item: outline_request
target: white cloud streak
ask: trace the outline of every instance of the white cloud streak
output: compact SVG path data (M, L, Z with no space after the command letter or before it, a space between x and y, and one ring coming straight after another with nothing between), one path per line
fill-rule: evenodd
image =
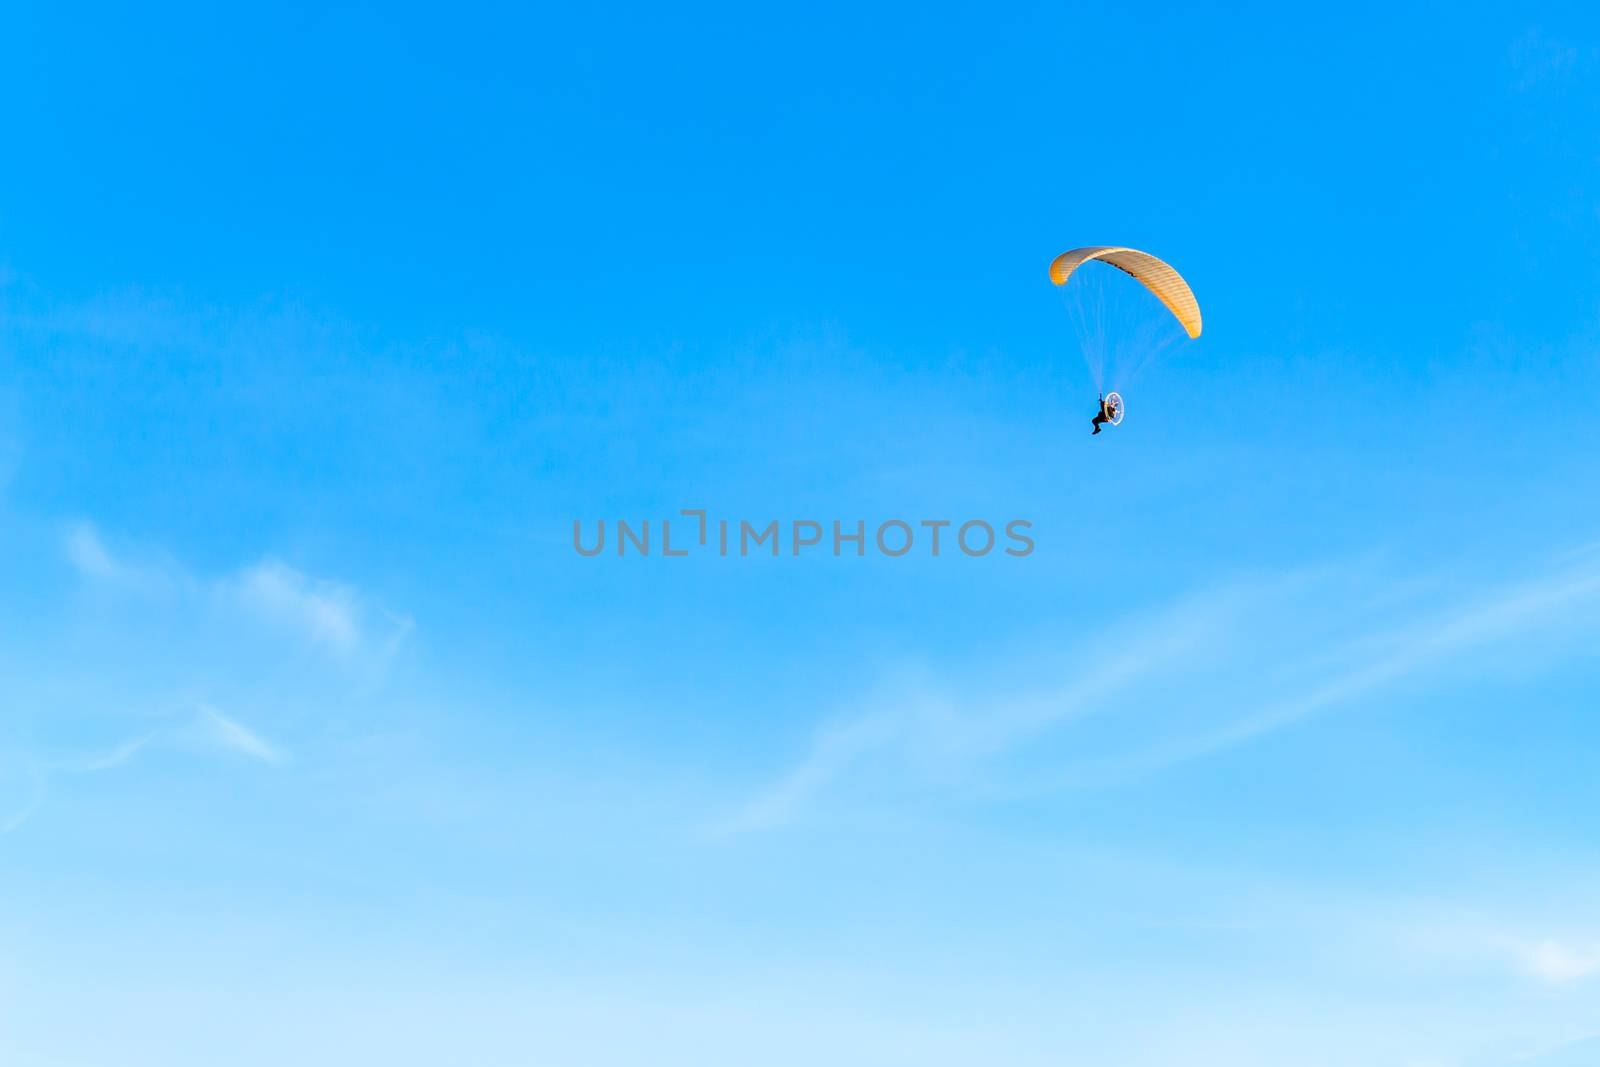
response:
M1586 979L1600 973L1600 943L1579 945L1551 938L1546 938L1534 941L1514 941L1506 943L1506 949L1518 972L1550 985L1566 985Z
M1093 714L1114 714L1136 726L1145 718L1149 728L1114 752L1063 768L1041 785L1005 785L1000 793L1031 792L1121 782L1224 752L1467 657L1532 634L1600 624L1592 608L1600 599L1600 562L1587 556L1551 577L1515 584L1440 609L1416 610L1394 622L1382 587L1362 589L1356 575L1291 575L1277 582L1246 582L1194 598L1128 627L1116 639L1095 642L1062 659L1079 664L1076 681L1052 690L959 698L953 684L886 685L857 705L859 710L824 722L803 758L719 828L727 833L754 830L785 823L820 792L851 775L890 774L937 765L946 779L968 777L985 764L1024 751L1030 742ZM1029 665L1028 676L1061 671L1061 662Z
M370 659L384 661L397 650L411 630L411 619L377 610L349 585L308 575L279 560L267 558L222 578L203 580L168 562L133 561L110 551L94 525L81 521L70 526L63 540L64 555L82 577L92 582L140 594L176 593L198 607L209 605L293 635L340 660Z
M197 726L202 737L217 748L250 757L259 761L275 765L283 763L287 757L282 750L239 722L206 705L198 707Z
M12 833L30 820L42 805L47 791L46 777L43 771L35 765L29 765L19 773L14 771L11 775L3 776L21 778L24 783L24 799L7 814L0 816L0 836Z
M1386 912L1389 918L1377 921L1376 929L1409 959L1445 964L1458 972L1488 974L1537 984L1554 992L1579 985L1600 974L1600 938L1587 912L1552 903L1550 885L1542 884L1507 915L1503 903L1496 909L1442 905L1439 901L1396 903L1367 901L1359 919L1350 910L1316 917L1324 926L1343 929L1346 940L1360 941L1360 927L1374 912Z
M247 568L223 586L241 604L261 617L281 623L340 655L349 655L358 648L362 640L358 606L353 591L336 583L314 580L276 560L267 560Z
M181 724L149 732L103 751L85 756L58 759L45 763L29 762L22 776L27 784L27 798L13 812L0 818L0 836L13 832L32 819L43 805L51 778L60 775L92 774L127 767L144 751L163 744L202 748L242 756L274 766L285 764L290 757L286 751L235 719L208 705L195 706L192 715Z
M1261 585L1251 583L1184 601L1152 618L1124 628L1077 658L1083 665L1074 680L1053 690L1019 694L1008 700L987 702L976 710L965 707L945 689L927 680L886 685L863 702L867 710L833 720L820 728L805 758L718 830L729 833L758 829L784 823L810 797L860 764L892 754L921 756L920 762L962 763L992 756L1064 723L1106 711L1114 696L1157 668L1194 659L1216 651L1218 637L1259 600L1277 595L1299 578Z
M1335 674L1309 690L1237 720L1208 735L1185 739L1130 761L1129 770L1156 771L1231 749L1373 692L1474 649L1489 646L1558 619L1563 609L1600 598L1600 572L1585 567L1554 578L1520 585L1478 602L1361 642L1376 649L1345 672Z
M103 752L82 758L60 761L51 764L49 769L82 773L107 770L122 766L132 761L139 752L159 736L155 732L132 739Z
M88 523L76 523L68 530L64 546L69 561L85 576L102 579L113 579L119 576L118 567L101 540L96 529Z

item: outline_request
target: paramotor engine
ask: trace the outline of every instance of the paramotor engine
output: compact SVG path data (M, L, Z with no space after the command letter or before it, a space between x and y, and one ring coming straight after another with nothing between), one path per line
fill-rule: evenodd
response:
M1110 425L1116 426L1121 424L1125 411L1125 406L1122 398L1119 393L1114 391L1107 394L1104 399L1104 406Z

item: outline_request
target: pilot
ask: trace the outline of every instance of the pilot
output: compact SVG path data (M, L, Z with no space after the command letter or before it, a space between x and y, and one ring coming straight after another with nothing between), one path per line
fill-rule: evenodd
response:
M1092 420L1093 429L1091 434L1100 434L1102 425L1113 422L1113 410L1103 394L1099 397L1099 410Z

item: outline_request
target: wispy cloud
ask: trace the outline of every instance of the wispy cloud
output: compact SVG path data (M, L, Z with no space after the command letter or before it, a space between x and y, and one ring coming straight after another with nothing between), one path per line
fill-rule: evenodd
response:
M1600 1061L1600 1034L1575 1041L1569 1041L1552 1050L1547 1050L1534 1056L1520 1058L1506 1067L1587 1067Z
M64 547L68 558L77 569L85 575L97 578L113 578L118 576L118 567L91 524L75 522L66 534Z
M1578 945L1551 938L1546 938L1535 941L1513 941L1506 943L1506 948L1518 971L1547 984L1563 985L1589 978L1600 973L1600 943Z
M195 705L180 721L152 730L103 750L82 755L61 757L42 762L31 760L12 767L9 777L24 782L25 799L12 811L0 817L0 836L12 832L31 820L43 806L51 780L57 777L101 773L127 767L142 753L159 746L205 749L244 756L274 766L282 765L290 759L287 751L237 720L206 704Z
M963 687L955 680L923 677L888 682L818 728L805 756L720 827L728 831L752 830L784 823L825 789L845 781L910 775L930 787L977 778L987 765L1025 755L1032 744L1096 715L1116 720L1116 741L1097 755L1081 750L1066 761L980 792L1010 795L1121 782L1220 753L1531 634L1600 628L1600 561L1585 553L1558 573L1438 604L1400 594L1360 568L1249 580L1188 598L1170 609L1126 622L1111 634L1014 673L1034 677L1070 672L1071 680L1052 688L1008 693L992 683Z
M161 553L126 549L107 539L91 522L75 522L63 530L59 549L93 598L131 608L134 626L151 625L164 635L179 635L171 646L194 651L198 659L280 670L283 660L267 650L288 651L295 671L304 669L300 648L316 650L344 681L366 686L380 677L411 631L410 619L384 610L350 584L312 576L271 556L218 576L204 576ZM180 749L238 756L277 767L290 761L288 748L214 704L186 699L180 711L159 713L156 724L104 750L32 760L37 787L15 814L0 817L0 832L15 830L39 811L48 784L65 777L124 769L155 749ZM175 683L190 691L215 691L215 677L197 687L181 680Z
M112 551L92 523L80 522L70 525L63 539L63 553L82 578L137 593L177 593L197 603L211 604L295 636L343 660L361 657L386 661L406 638L412 628L411 619L378 609L350 585L305 574L278 559L266 558L220 578L202 579L168 560L134 560Z
M21 799L9 801L13 805L8 812L0 815L0 835L9 834L28 822L40 808L46 795L46 777L44 771L35 764L30 763L21 765L11 762L9 766L0 765L0 780L8 780L20 784Z
M62 547L67 560L80 575L96 582L146 594L163 592L183 583L186 579L177 569L165 561L149 560L137 561L115 555L105 543L99 531L92 523L81 521L69 524L63 538Z
M1577 986L1600 975L1600 937L1589 917L1580 911L1555 909L1549 900L1548 886L1541 886L1543 899L1523 903L1517 915L1483 909L1441 906L1438 902L1401 904L1368 902L1367 915L1384 909L1390 917L1377 925L1391 943L1414 958L1443 963L1458 969L1495 974L1556 989ZM1345 929L1354 930L1361 924L1346 918Z
M282 750L236 720L228 717L210 706L201 705L197 712L197 725L200 736L219 749L244 755L263 762L276 765L285 762L286 755Z
M1477 648L1487 647L1559 619L1567 608L1600 599L1600 570L1585 566L1551 578L1513 586L1487 598L1453 608L1359 641L1364 653L1351 664L1305 690L1202 735L1177 740L1128 761L1128 770L1154 771L1218 753L1349 702Z
M953 767L991 757L1067 722L1106 712L1114 697L1153 672L1214 656L1240 617L1299 583L1301 575L1270 582L1248 581L1183 600L1164 611L1111 628L1109 635L1062 657L1073 677L1053 689L1013 693L1002 699L961 698L954 686L920 673L889 680L863 701L855 712L833 718L819 729L805 758L719 829L733 832L763 828L786 821L809 797L864 763L887 760ZM1061 673L1062 664L1041 664L1047 673Z
M354 591L335 582L315 580L276 560L267 560L246 568L222 585L238 602L262 617L285 625L343 656L355 651L363 639L359 618L360 611Z
M132 761L137 754L160 735L152 732L121 743L110 749L83 757L56 761L50 764L50 769L81 773L107 770L122 766Z

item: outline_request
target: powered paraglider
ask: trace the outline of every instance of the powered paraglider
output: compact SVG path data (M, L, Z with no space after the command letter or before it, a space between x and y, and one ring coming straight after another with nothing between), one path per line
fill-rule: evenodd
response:
M1122 246L1089 246L1065 252L1050 263L1050 279L1059 289L1077 328L1079 343L1096 386L1102 390L1101 408L1093 422L1095 434L1105 425L1120 425L1126 408L1118 391L1105 392L1106 384L1125 388L1167 346L1200 336L1203 323L1199 304L1188 284L1170 264L1148 253ZM1101 272L1101 263L1140 283L1144 291L1129 286L1113 272ZM1152 294L1162 307L1148 300Z

